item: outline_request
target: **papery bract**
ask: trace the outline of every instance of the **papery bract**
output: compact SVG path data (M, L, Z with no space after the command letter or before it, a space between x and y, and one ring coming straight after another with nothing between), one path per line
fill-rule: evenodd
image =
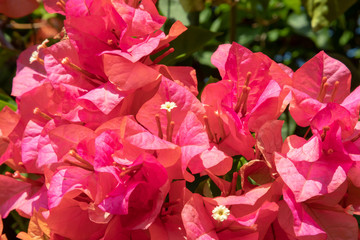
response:
M347 153L345 152L341 142L341 129L337 126L332 126L326 135L324 143L319 135L315 135L307 141L299 137L293 136L288 137L284 144L283 150L283 154L275 153L275 163L278 172L286 184L287 184L294 194L297 202L302 202L313 197L333 192L346 180L346 176L353 163Z
M291 114L299 126L307 126L316 113L320 110L329 102L342 103L349 94L350 90L351 73L346 67L346 66L337 60L330 57L322 51L307 62L293 74L292 94L293 98L289 108Z

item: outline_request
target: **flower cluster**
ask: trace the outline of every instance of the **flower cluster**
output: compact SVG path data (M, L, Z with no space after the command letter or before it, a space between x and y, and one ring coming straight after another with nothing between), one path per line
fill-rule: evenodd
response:
M313 239L358 239L358 225L353 214L360 214L360 125L359 121L360 87L350 92L351 74L344 64L321 52L294 72L286 66L278 64L261 53L254 53L236 43L220 45L210 61L218 68L222 79L205 87L199 101L195 70L189 67L159 65L162 58L174 51L168 44L187 29L181 22L175 22L167 35L160 29L166 20L158 14L153 0L86 0L43 0L47 10L65 15L65 30L60 41L51 45L46 41L23 52L18 60L18 70L13 82L12 95L16 97L18 109L15 113L6 106L0 113L0 164L4 163L14 170L0 176L0 215L4 218L13 210L30 220L28 232L18 233L20 240L41 237L56 239ZM279 118L284 111L289 111L296 124L308 130L305 136L290 135L283 141L281 133L283 122ZM204 179L193 193L188 187L191 182L197 182Z

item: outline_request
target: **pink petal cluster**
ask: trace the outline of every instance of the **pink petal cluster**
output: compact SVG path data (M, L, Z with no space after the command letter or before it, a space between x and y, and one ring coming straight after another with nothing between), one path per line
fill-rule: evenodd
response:
M14 170L0 176L0 215L4 218L13 210L30 220L28 233L22 232L17 236L23 240L34 236L56 239L268 239L358 239L358 224L353 214L360 215L360 124L358 120L360 104L360 87L350 93L350 72L342 63L321 52L294 72L261 53L255 53L236 43L220 45L210 61L218 68L222 79L206 86L199 101L195 70L189 67L170 67L159 64L161 58L173 52L168 43L187 29L179 22L174 23L167 35L160 29L166 19L157 12L154 1L112 1L46 0L45 5L48 11L60 13L66 16L64 37L52 46L46 41L23 52L19 58L12 94L18 103L18 110L14 112L6 107L0 112L0 164L5 164ZM308 128L306 136L292 135L283 140L281 134L283 122L277 119L288 108L297 125ZM236 168L241 154L243 161L241 168ZM193 193L189 186L200 182ZM164 54L152 60L151 56L160 52Z

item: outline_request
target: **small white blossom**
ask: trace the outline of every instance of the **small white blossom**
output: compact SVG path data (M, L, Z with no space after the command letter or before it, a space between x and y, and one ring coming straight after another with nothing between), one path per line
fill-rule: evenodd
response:
M222 222L227 219L230 214L230 210L224 206L222 205L220 205L216 207L212 210L212 217L216 220Z
M29 60L30 64L31 64L36 61L38 60L38 55L39 55L38 51L34 51L31 56Z
M351 203L350 205L345 208L345 212L350 215L354 215L355 209Z
M37 46L37 51L39 51L39 50L47 47L46 44L50 42L49 41L48 39L45 39L41 44Z
M168 111L169 112L176 107L177 107L176 103L172 102L165 102L165 103L161 105L160 109L163 109Z

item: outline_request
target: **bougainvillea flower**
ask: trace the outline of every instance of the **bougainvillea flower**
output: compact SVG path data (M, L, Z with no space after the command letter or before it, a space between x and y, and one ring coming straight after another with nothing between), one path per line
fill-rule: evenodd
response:
M292 191L297 202L303 202L313 197L322 195L333 192L346 180L348 171L352 167L353 163L345 150L341 141L341 128L334 124L323 136L315 135L308 140L295 136L291 136L286 139L283 148L282 153L275 153L275 163L278 172L286 184Z
M268 202L273 200L277 202L281 188L276 182L274 185L270 184L266 184L250 191L244 195L238 196L220 197L211 199L209 198L204 198L195 193L190 200L185 205L182 212L182 217L188 238L193 239L198 239L205 236L209 238L220 239L242 237L245 239L263 239L267 233L268 229L277 216L278 206L275 202Z
M114 118L106 122L96 129L96 133L100 134L105 131L110 130L116 132L118 136L122 136L121 139L121 143L123 147L121 152L117 152L116 157L125 157L133 162L141 154L146 152L150 154L157 155L157 159L160 164L167 168L175 164L175 163L179 158L180 154L180 150L178 146L174 144L163 139L159 138L151 133L138 123L133 117L126 116L122 117ZM173 175L171 174L168 172L169 175Z
M252 159L254 156L254 152L252 148L255 143L255 141L244 123L237 117L236 113L223 107L218 103L218 99L224 99L229 90L223 80L215 84L210 84L206 86L202 94L201 100L205 104L204 106L206 110L206 117L204 118L210 142L211 142L228 155L242 155L248 159ZM217 98L211 97L213 96L217 96Z
M100 203L99 207L105 211L114 214L122 215L121 220L123 226L128 229L147 229L155 219L159 213L163 202L167 194L168 190L167 180L168 180L166 171L160 164L156 162L155 158L150 155L146 155L138 158L134 163L125 167L128 168L120 173L120 184Z
M280 202L279 216L278 219L281 226L287 233L291 237L298 239L351 239L356 239L358 234L358 229L356 219L344 209L340 206L336 204L329 206L313 203L308 203L310 204L296 202L295 197L291 190L285 187L283 192L284 202Z
M198 173L210 168L217 174L223 174L231 168L231 159L215 147L210 147L207 133L202 122L204 110L203 106L193 94L173 81L164 78L158 91L152 99L145 103L139 111L136 117L140 123L146 127L149 131L158 136L181 147L181 159L179 167L182 173L189 177L186 171L187 166L194 173ZM211 156L212 162L206 159ZM188 165L191 160L191 165Z
M155 119L156 115L159 115L160 120L161 124L161 129L166 140L167 126L171 122L167 123L167 116L169 111L161 109L161 105L165 104L167 102L174 102L177 106L173 109L171 109L171 118L175 123L173 131L174 136L178 131L183 120L187 115L188 112L193 112L200 122L202 120L202 116L205 112L202 103L190 92L184 88L170 80L164 77L163 76L161 83L157 92L152 98L143 105L136 116L139 122L156 135L157 135L159 129L158 128L157 122Z
M90 72L79 63L79 58L76 52L68 40L65 40L41 50L44 55L43 61L47 74L47 78L35 87L25 93L21 96L24 102L20 107L20 111L23 116L31 116L34 109L37 108L51 117L58 116L68 120L78 122L82 121L87 123L87 125L94 125L99 126L101 122L108 119L109 117L118 115L121 108L120 103L124 97L122 92L116 92L116 87L108 83L104 83L102 77ZM53 101L43 101L44 98L48 98L50 95ZM113 91L104 92L105 88ZM103 101L106 96L109 101ZM104 103L111 103L105 107ZM18 84L20 88L23 81ZM100 94L93 95L95 92ZM31 97L31 101L27 101Z
M33 180L22 175L17 171L13 174L9 173L8 176L0 175L1 184L0 185L1 190L0 199L1 204L0 207L0 213L4 218L8 215L10 211L16 209L22 216L27 217L32 216L33 211L40 209L40 207L47 209L47 193L46 188L41 177L37 180Z
M34 88L42 84L45 80L46 76L46 72L44 66L40 62L36 61L30 63L29 58L30 60L32 53L36 52L38 58L43 58L43 52L41 49L42 45L30 47L21 53L17 61L17 68L16 75L13 80L12 92L11 94L12 96L21 97L22 94L29 91ZM37 48L40 46L39 51ZM26 79L26 81L23 80Z
M221 97L218 104L233 110L236 115L248 124L250 131L256 131L266 120L276 119L284 109L287 104L282 102L287 95L288 91L283 91L283 84L292 82L290 77L276 64L266 56L260 53L254 53L238 44L233 43L230 48L226 47L219 48L219 51L221 52L228 48L229 50L225 64L219 64L219 61L225 59L218 57L220 53L214 53L214 64L219 66L223 69L219 72L223 74L223 79L222 84L226 84L225 89L228 89L225 99ZM208 101L203 102L209 104ZM218 85L219 83L214 83Z
M94 138L85 138L74 147L75 142L71 142L69 138L57 140L57 144L64 143L73 148L62 158L67 159L64 163L69 165L59 165L51 178L49 190L49 198L50 216L48 220L50 228L57 234L68 237L70 233L64 232L57 219L62 217L68 220L72 215L71 211L61 210L68 202L77 214L81 216L87 225L98 224L94 231L102 231L110 221L122 222L122 234L128 235L131 229L144 229L149 227L159 214L164 200L168 192L168 179L166 171L151 154L142 154L134 160L130 159L125 159L127 151L123 151L124 147L116 132L109 130L98 131L99 135ZM58 133L66 130L66 124L61 130L57 130ZM75 236L81 232L75 232L70 235Z
M153 222L160 210L162 203L165 198L168 191L168 179L166 171L162 165L151 155L147 154L138 156L135 160L125 159L126 155L122 155L123 147L114 131L107 130L101 133L94 141L95 146L94 169L98 176L97 181L108 180L108 185L97 189L100 195L93 198L99 204L99 208L108 213L121 216L124 228L131 229L141 229L146 228ZM80 155L85 155L88 153L80 150ZM109 175L106 177L102 180L102 175Z
M210 147L207 134L201 121L204 110L203 106L192 93L170 80L163 78L163 79L158 91L155 96L143 105L136 116L139 122L155 135L174 143L181 147L182 160L181 161L181 168L184 173L189 162L192 158L206 150ZM219 155L217 155L223 159L227 159ZM165 105L169 102L169 106Z
M334 103L329 103L314 116L310 123L311 128L313 133L321 134L324 128L330 127L332 125L336 122L341 128L342 138L345 139L352 135L355 126L359 117L353 118L351 113L344 107L338 104Z
M76 166L67 166L62 168L55 172L51 179L48 192L49 209L51 209L58 206L66 194L71 192L71 196L75 197L83 192L87 194L90 198L94 199L96 192L96 180L95 176L92 171L87 170ZM68 198L70 194L68 194Z
M79 125L65 124L62 122L51 120L46 123L31 120L28 123L24 131L24 135L22 143L22 161L28 171L35 173L43 173L43 167L51 164L60 161L64 155L68 153L72 148L76 147L79 142L84 138L93 136L93 131L85 127Z
M289 109L292 116L298 125L303 126L308 126L310 121L317 112L325 106L325 103L332 102L341 104L350 92L351 73L344 64L337 60L330 57L322 51L307 62L293 74L292 92L293 96Z
M102 76L104 70L103 65L111 81L122 90L129 90L129 87L119 86L119 81L125 82L131 85L140 84L144 87L148 83L155 80L149 75L142 77L140 82L136 77L134 79L134 74L144 73L145 67L142 67L143 63L156 67L156 64L165 56L171 52L171 48L152 61L148 56L156 53L167 47L170 42L187 29L182 23L178 21L173 24L167 37L160 29L166 19L159 15L152 1L148 0L139 2L118 1L117 3L91 1L86 3L73 0L70 1L59 1L64 5L62 10L66 12L67 19L65 22L65 27L70 40L79 53L83 56L79 61L82 66L97 75ZM179 70L189 70L183 67L170 67L162 66L159 70L173 80L182 81L182 78L177 78ZM193 75L184 84L194 92L197 92L196 86ZM100 55L112 55L120 57L112 60L110 65L107 59L103 61ZM132 72L131 81L123 77ZM122 67L115 73L109 69L118 69L118 63ZM116 63L116 68L109 67ZM149 80L144 82L145 78ZM145 72L149 73L150 69ZM118 73L119 76L115 78Z
M255 142L251 138L250 131L258 131L261 126L267 121L277 119L285 108L287 104L285 99L288 94L288 90L283 88L284 84L289 84L291 80L287 73L284 72L281 67L276 64L266 56L260 53L253 53L249 50L235 43L231 45L221 45L212 57L213 64L218 67L223 81L207 85L203 92L201 99L207 110L207 116L209 124L209 134L212 141L219 144L219 148L228 154L233 155L240 154L249 159L253 159L253 154L251 149Z
M159 15L153 1L149 0L138 2L119 1L115 3L108 1L99 2L97 1L80 2L75 0L70 1L59 1L56 7L50 0L45 5L51 9L66 15L65 28L70 39L79 52L85 57L81 59L83 65L87 67L101 70L101 59L100 55L104 53L113 54L120 56L134 63L149 55L160 51L168 46L168 42L171 41L187 29L178 20L171 28L167 37L160 29L165 21L165 17ZM92 60L88 61L90 56Z
M71 39L77 41L75 43L80 51L86 49L85 42L81 39L94 38L98 39L98 47L91 51L93 55L97 55L95 49L98 54L104 51L110 52L124 57L134 62L149 54L158 47L160 40L166 36L160 29L165 21L165 17L159 15L153 2L149 0L146 0L139 3L133 4L123 1L119 1L115 4L108 2L101 2L91 1L88 3L82 3L83 8L88 8L86 12L79 13L74 11L71 5L79 1L68 1L66 4L66 14L67 18L65 22L65 27L69 33ZM92 23L97 22L96 26L83 27L88 23ZM77 3L77 6L81 4ZM145 21L147 24L143 24Z
M311 240L320 239L326 239L326 234L319 225L311 217L304 209L305 206L301 203L297 203L292 192L289 189L284 191L284 201L279 202L280 207L278 219L280 226L288 233L286 234L294 239L313 239Z
M85 66L81 63L81 58L78 54L75 47L71 43L69 40L63 40L51 46L46 48L42 51L44 54L44 66L47 73L47 77L56 89L61 87L64 88L74 86L72 87L77 87L80 93L93 88L105 82L104 78L103 80L104 75L103 71L99 71L103 75L98 75L99 70L98 69L102 67L101 65L97 68L89 68Z

